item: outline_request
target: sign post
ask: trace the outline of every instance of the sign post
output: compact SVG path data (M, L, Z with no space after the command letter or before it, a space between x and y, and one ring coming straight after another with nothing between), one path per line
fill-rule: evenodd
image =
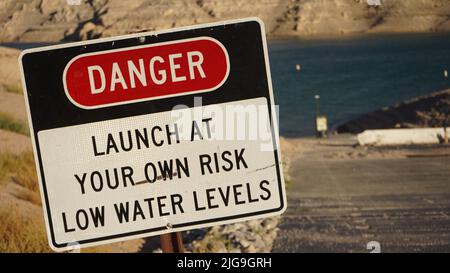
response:
M183 253L184 249L182 241L182 237L181 232L174 232L176 233L164 234L160 235L161 247L162 251L165 253Z
M23 84L47 230L50 246L57 251L70 250L75 244L83 247L159 235L164 252L183 252L180 231L279 215L287 208L278 139L278 129L271 82L264 27L258 18L250 18L155 32L150 32L25 50L20 57Z
M325 136L328 129L327 122L327 117L323 115L320 114L320 96L315 94L314 99L315 97L316 107L315 126L316 136L319 137L323 137Z

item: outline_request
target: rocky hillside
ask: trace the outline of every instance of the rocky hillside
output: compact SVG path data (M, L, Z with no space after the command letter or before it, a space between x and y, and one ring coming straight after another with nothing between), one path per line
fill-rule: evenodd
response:
M0 0L0 42L48 42L66 40L76 40L110 36L149 30L160 30L174 27L228 19L255 16L262 18L266 25L268 36L291 36L332 35L379 32L405 32L446 31L450 30L450 0L381 0L381 6L377 7L369 6L366 0L135 0L131 1L111 0ZM68 5L77 1L81 1L79 5Z

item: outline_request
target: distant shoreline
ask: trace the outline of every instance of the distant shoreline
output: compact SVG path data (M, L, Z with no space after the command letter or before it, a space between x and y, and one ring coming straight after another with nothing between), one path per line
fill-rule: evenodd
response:
M377 110L362 114L355 118L333 125L330 129L329 134L359 134L365 130L374 129L412 128L435 127L442 127L445 118L447 117L447 126L450 126L450 88L445 90L437 91L424 95L410 98L390 106L383 107ZM287 136L280 134L281 138L287 141L291 140L315 138L313 134L306 136Z
M274 41L295 40L303 40L307 41L312 40L342 40L360 38L375 37L373 38L384 37L403 36L426 35L434 35L449 34L450 36L450 31L444 30L438 31L422 31L418 32L414 31L400 32L365 32L355 33L333 34L319 34L297 35L267 35L267 40L270 42Z
M357 134L369 129L411 128L432 127L442 127L446 122L449 127L450 115L450 89L440 90L429 94L408 99L404 101L391 106L381 108L381 109L365 114L338 125L333 128L338 133L348 133Z
M267 35L267 40L269 43L274 42L291 41L295 40L302 41L308 41L347 40L365 38L395 37L402 36L429 36L446 34L450 35L450 31L427 31L419 32L412 31L408 32L367 32L355 33L333 34L327 34L329 35L321 34L295 35ZM10 42L0 43L0 47L7 47L22 50L29 48L40 46L44 46L61 44L75 42L84 41L82 40L60 40L58 41L53 41L43 42L37 41L19 42L21 41L14 42ZM98 39L109 38L110 36L96 38ZM95 40L97 39L89 39L89 41Z

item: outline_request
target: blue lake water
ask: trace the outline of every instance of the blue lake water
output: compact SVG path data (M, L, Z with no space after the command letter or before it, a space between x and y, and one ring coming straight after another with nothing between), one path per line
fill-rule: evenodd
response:
M314 94L320 94L320 104L321 113L328 117L329 125L333 126L362 114L403 101L408 98L429 93L450 87L450 78L444 78L444 69L448 70L450 75L450 33L373 36L363 36L331 40L327 39L315 40L278 40L269 42L269 54L275 99L280 108L280 135L292 137L310 135L314 135L314 125L315 107ZM296 63L301 65L300 71L296 71Z
M276 103L280 106L280 135L291 137L314 135L315 100L314 95L319 94L321 98L320 103L321 113L327 115L331 127L362 114L403 101L408 98L429 93L450 87L450 78L445 78L442 70L446 69L450 72L450 33L435 33L431 34L361 36L336 39L290 39L269 41L269 54L272 78ZM44 44L9 44L9 46L21 49L39 46ZM301 65L300 71L296 71L296 63Z

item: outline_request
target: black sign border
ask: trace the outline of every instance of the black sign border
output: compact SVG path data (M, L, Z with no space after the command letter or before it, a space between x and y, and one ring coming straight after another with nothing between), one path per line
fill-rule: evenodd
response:
M47 223L47 233L51 239L50 247L56 251L70 250L78 244L81 246L86 245L86 247L93 246L93 243L107 241L102 244L112 243L126 240L141 238L140 234L149 234L149 236L156 236L151 234L158 231L167 230L167 233L177 231L181 228L191 226L195 227L203 224L219 222L271 213L275 213L282 214L287 208L284 182L280 168L281 165L279 155L279 138L277 133L278 129L278 124L274 115L274 103L272 81L270 71L264 24L262 20L256 17L250 17L241 19L224 21L170 29L162 31L152 32L145 32L134 34L92 40L24 50L19 57L19 63L21 74L21 78L23 86L29 124L31 131L31 135L34 154L37 159L36 163L41 189L41 195L45 200L45 219ZM178 224L173 224L170 230L166 226L105 236L72 242L62 243L57 243L55 237L45 180L39 144L35 137L39 133L34 131L25 76L23 66L23 57L29 53L47 51L47 50L68 48L76 46L89 45L140 37L158 34L162 34L193 30L241 23L258 23L260 31L265 62L265 66L270 101L268 102L269 118L271 123L272 143L273 144L277 178L280 201L280 206L276 208L267 210L230 216L216 218Z

